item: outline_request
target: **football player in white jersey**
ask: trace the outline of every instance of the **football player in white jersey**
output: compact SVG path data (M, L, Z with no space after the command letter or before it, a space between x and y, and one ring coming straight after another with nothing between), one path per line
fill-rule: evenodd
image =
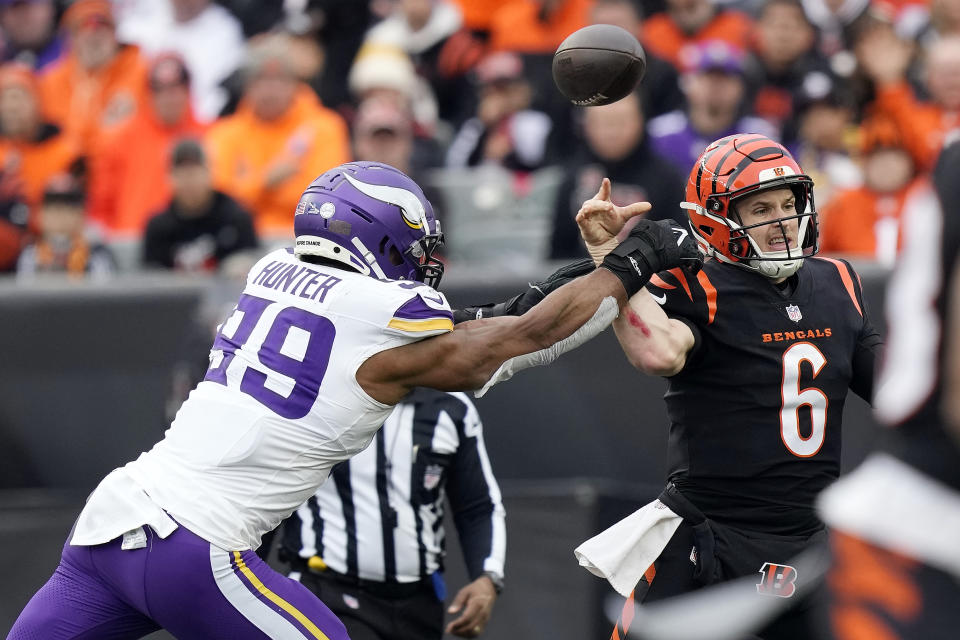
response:
M699 254L691 239L668 224L642 220L596 271L556 290L524 316L481 319L453 327L451 308L436 289L443 267L433 254L442 241L439 224L420 188L404 174L382 163L344 164L323 174L304 191L295 213L295 248L271 252L253 267L235 309L218 330L205 378L184 403L162 441L134 461L108 475L91 494L70 535L54 575L29 602L9 634L11 639L135 638L164 627L179 638L306 638L342 640L348 637L342 624L309 590L269 568L253 553L263 534L273 529L316 490L335 464L364 449L396 403L417 385L444 390L479 389L533 364L545 364L603 329L626 301L658 270L684 265L699 269ZM615 210L624 219L646 210L650 205L639 203Z

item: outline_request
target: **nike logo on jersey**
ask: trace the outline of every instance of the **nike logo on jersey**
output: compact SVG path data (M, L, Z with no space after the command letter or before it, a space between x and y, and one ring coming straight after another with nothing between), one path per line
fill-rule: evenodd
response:
M659 296L655 296L651 293L651 297L661 306L665 304L667 300L667 298L666 294L662 294Z

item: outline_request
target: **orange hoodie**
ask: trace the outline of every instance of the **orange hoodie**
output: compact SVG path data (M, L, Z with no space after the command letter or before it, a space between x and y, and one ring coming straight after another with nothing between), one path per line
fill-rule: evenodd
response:
M926 206L926 200L923 196L929 192L929 181L925 176L919 176L898 191L890 194L879 194L864 186L839 192L820 213L820 252L876 260L891 267L899 250L901 241L901 221L906 210L912 206Z
M960 126L960 111L948 111L933 103L919 101L910 86L904 81L877 89L874 109L877 113L886 115L893 119L900 131L904 144L911 154L921 170L931 171L935 165L946 134L950 131Z
M553 54L562 41L574 31L587 25L589 16L594 0L564 0L558 9L549 14L545 21L540 16L542 2L535 0L512 0L500 7L493 15L490 21L490 50L504 50L522 53L545 53Z
M40 88L45 115L67 133L77 139L84 154L91 151L104 131L121 123L132 115L143 100L147 85L147 66L137 46L122 44L115 57L103 67L92 72L83 69L74 54L69 54L47 70L40 77Z
M281 235L292 236L294 210L302 192L321 172L351 159L347 125L337 113L324 107L309 87L302 85L297 91L292 104L285 114L273 121L260 120L246 101L242 101L236 113L214 123L206 138L215 186L241 202L253 213L258 233L277 236ZM266 178L271 169L279 162L295 162L298 171L273 187L266 186Z
M743 49L747 47L753 30L751 19L744 13L723 10L716 14L713 19L695 34L685 34L666 12L658 13L645 20L642 27L642 43L647 50L666 60L682 71L684 67L680 53L687 45L714 40L724 41L736 48Z
M100 223L111 236L141 235L150 217L165 208L171 196L170 172L170 154L176 142L183 138L202 139L207 127L197 122L191 108L175 126L166 126L157 119L148 99L133 117L105 134L91 160L90 172L89 210L92 219Z
M63 134L57 126L47 123L41 123L35 137L29 140L0 137L0 170L16 184L24 200L33 209L39 204L44 188L52 176L66 171L78 156L78 150L72 139ZM11 64L0 67L0 90L9 87L19 87L30 93L34 98L38 110L40 105L39 89L31 69L17 64Z

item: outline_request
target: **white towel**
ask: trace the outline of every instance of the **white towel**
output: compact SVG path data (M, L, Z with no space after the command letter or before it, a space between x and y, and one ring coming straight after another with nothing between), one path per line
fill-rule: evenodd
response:
M682 521L682 517L675 513L659 500L655 500L577 547L574 552L580 564L595 575L606 579L620 595L627 597L656 558L660 555Z

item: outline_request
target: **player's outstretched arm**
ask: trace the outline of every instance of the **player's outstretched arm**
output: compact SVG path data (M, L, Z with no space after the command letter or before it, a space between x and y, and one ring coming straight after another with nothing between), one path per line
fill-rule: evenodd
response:
M628 304L613 324L617 337L626 356L634 367L650 375L668 376L679 372L685 364L687 355L696 340L689 327L680 321L669 318L648 292L644 288L631 297ZM596 196L584 202L577 216L577 222L588 251L598 266L611 245L616 244L616 237L630 218L649 209L640 207L634 209L618 207L610 201L610 182L605 178ZM667 221L653 223L642 219L638 224L647 225L652 233L671 230L671 238L678 238L677 246L688 250L677 264L662 264L673 260L674 256L651 256L653 271L682 265L694 273L702 263L697 252L690 253L692 240L682 228ZM664 244L673 242L669 239Z
M621 307L627 300L626 288L621 278L608 269L597 269L592 273L560 287L523 316L489 318L458 324L453 332L377 353L362 364L356 374L357 381L372 398L387 404L395 404L414 387L422 386L449 391L478 389L484 385L504 362L513 357L545 350L568 338L594 317L604 299L613 297Z

